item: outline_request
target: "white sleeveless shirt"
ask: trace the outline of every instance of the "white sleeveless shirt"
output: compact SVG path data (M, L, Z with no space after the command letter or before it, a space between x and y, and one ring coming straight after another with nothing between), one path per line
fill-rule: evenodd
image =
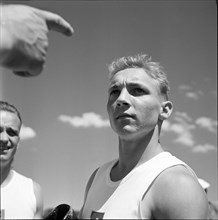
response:
M89 190L81 215L82 219L143 219L145 218L141 212L140 207L143 196L147 191L149 187L155 180L161 172L172 166L181 165L185 166L196 179L197 177L193 170L186 164L184 162L173 156L168 152L162 152L151 159L145 163L141 164L137 166L120 181L115 182L111 181L110 177L110 173L112 168L118 160L116 160L107 163L100 167L96 174L92 184Z
M36 211L36 200L34 192L33 183L32 179L26 177L20 174L13 170L12 171L12 177L9 182L5 186L1 187L1 202L0 206L1 212L1 217L0 219L33 219Z

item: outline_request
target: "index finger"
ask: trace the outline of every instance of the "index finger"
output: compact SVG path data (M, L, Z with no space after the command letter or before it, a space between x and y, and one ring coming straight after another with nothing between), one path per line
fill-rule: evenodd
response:
M74 31L71 25L63 18L59 15L48 11L40 10L40 14L44 17L45 20L49 30L54 30L58 32L65 34L63 35L71 36L74 32Z

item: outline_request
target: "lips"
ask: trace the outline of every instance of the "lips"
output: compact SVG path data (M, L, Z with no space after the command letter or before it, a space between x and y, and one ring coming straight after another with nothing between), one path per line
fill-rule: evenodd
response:
M133 117L135 116L125 113L121 113L123 114L119 114L118 116L116 116L117 121L119 119L135 118Z
M0 150L2 151L11 149L13 147L5 146L0 146Z

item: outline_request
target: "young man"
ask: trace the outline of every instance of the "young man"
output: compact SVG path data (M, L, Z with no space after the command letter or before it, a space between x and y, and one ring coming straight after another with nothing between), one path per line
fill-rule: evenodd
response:
M160 134L163 121L171 115L173 105L168 99L169 85L165 74L159 64L153 61L145 55L138 55L131 57L123 57L114 62L109 66L110 76L110 84L109 88L107 108L112 128L118 136L119 140L119 158L105 164L96 170L91 176L86 189L84 204L79 214L79 218L105 219L206 219L208 214L208 202L205 193L199 183L195 174L190 167L183 162L164 150L160 143Z
M22 5L0 5L0 11L1 15L0 26L1 31L0 48L0 65L9 69L13 71L14 73L24 77L35 76L41 73L44 67L49 42L48 41L48 34L49 30L54 30L66 35L71 36L73 33L73 29L70 24L66 21L60 16L56 14L51 12L38 9L33 7Z
M0 165L1 171L0 175L1 185L1 194L0 213L1 219L37 219L42 218L43 210L43 205L41 189L39 185L31 179L24 176L15 171L12 167L12 165L17 149L20 140L19 133L21 128L22 122L20 114L16 108L6 102L0 101L0 117L1 121L0 126Z

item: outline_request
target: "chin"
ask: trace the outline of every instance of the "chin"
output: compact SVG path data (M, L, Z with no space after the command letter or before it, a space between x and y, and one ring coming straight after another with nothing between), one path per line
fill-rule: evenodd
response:
M131 140L139 138L144 137L153 131L153 127L152 129L138 128L140 127L130 126L124 126L124 127L114 130L121 139Z
M134 138L137 134L137 132L138 134L137 129L134 128L129 126L127 126L114 130L120 138L125 139L129 139Z

